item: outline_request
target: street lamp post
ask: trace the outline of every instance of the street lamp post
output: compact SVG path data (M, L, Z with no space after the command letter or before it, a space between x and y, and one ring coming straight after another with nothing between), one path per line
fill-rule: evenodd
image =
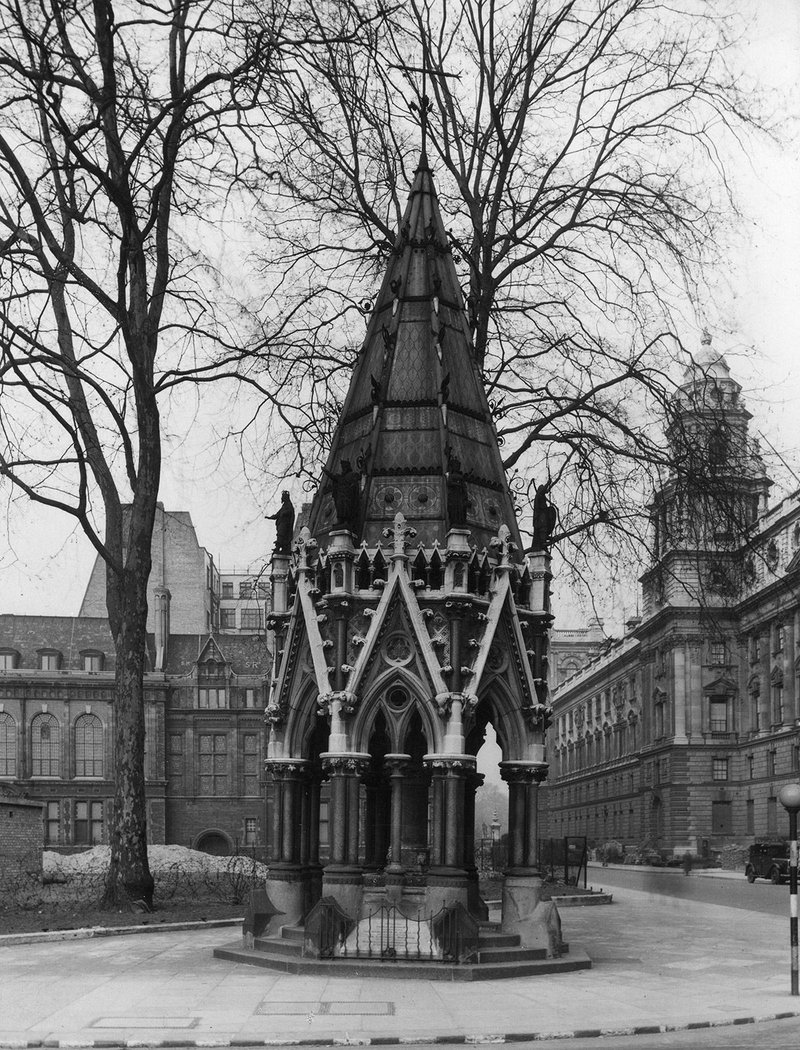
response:
M791 961L791 994L795 996L800 995L798 976L798 904L797 900L798 878L798 811L800 811L800 784L788 784L779 791L779 800L788 813L790 822L790 939Z

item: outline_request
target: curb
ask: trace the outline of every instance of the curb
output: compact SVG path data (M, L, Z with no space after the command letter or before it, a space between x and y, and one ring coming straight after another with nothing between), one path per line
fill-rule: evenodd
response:
M106 927L88 927L66 930L59 930L0 935L0 947L73 940L79 940L124 935L165 932L175 932L235 926L243 924L243 918L237 918L177 922L152 925L148 923L134 926ZM30 1044L35 1046L46 1045L57 1046L58 1042L45 1044L39 1043ZM0 1040L0 1049L8 1045Z
M594 893L590 895L575 895L555 896L551 898L552 902L556 904L559 909L575 907L581 907L601 905L609 905L613 903L613 894L609 893Z
M487 1034L471 1036L463 1035L435 1035L370 1037L344 1036L310 1038L242 1039L226 1039L202 1038L191 1040L172 1039L158 1040L129 1039L125 1040L63 1040L55 1039L33 1040L0 1040L0 1050L76 1050L89 1047L93 1050L139 1049L144 1047L177 1050L188 1048L252 1048L294 1046L313 1047L362 1046L401 1046L426 1044L445 1045L467 1045L498 1044L568 1039L636 1036L745 1025L800 1017L800 1011L786 1011L771 1014L746 1016L722 1020L565 1030Z

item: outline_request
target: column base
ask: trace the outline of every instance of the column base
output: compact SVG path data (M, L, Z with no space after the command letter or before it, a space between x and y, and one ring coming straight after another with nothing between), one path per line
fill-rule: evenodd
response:
M305 916L309 913L321 897L322 893L323 870L321 865L310 865L305 868L303 873L305 880Z
M466 873L457 869L439 872L429 872L426 882L425 901L425 913L430 916L436 914L444 908L459 902L469 911L469 886Z
M321 893L322 897L334 897L342 910L351 918L357 921L360 915L364 888L363 883L363 875L361 869L354 869L338 868L334 869L326 868L323 873Z
M489 917L489 910L487 904L480 895L479 877L477 871L469 871L467 874L468 886L468 907L470 914L480 922L488 921Z
M265 889L271 901L279 913L274 916L265 932L267 936L277 933L281 926L295 925L305 920L308 882L305 871L300 867L284 868L271 867L266 880Z
M505 932L518 935L522 946L528 948L545 948L548 958L558 957L561 953L561 925L559 913L553 901L541 901L542 879L537 875L507 875L504 881L501 929Z

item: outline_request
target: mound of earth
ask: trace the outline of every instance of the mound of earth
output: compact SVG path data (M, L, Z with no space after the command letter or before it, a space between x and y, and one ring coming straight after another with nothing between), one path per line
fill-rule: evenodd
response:
M151 872L156 879L162 874L178 870L187 874L210 875L238 872L245 872L255 877L265 877L268 870L266 865L244 856L215 856L178 845L154 845L148 846L148 858ZM110 860L110 846L98 845L84 852L68 855L47 851L43 851L43 875L45 881L67 881L71 879L92 878L103 874L108 868Z

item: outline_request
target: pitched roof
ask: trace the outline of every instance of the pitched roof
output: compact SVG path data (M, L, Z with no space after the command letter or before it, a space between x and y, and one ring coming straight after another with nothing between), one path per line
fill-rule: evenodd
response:
M244 635L215 633L213 637L214 643L224 659L230 666L234 673L241 675L263 676L267 673L271 665L271 657L264 637L257 635ZM187 675L193 672L199 658L206 648L212 636L204 635L170 635L167 653L167 665L165 670L167 675Z
M18 651L20 655L19 668L37 669L38 665L38 651L43 649L59 651L62 655L62 669L67 670L82 670L83 664L81 653L86 650L105 653L105 670L112 670L114 666L115 652L112 638L107 619L98 617L67 617L32 615L0 614L0 648L8 648Z
M431 174L423 154L382 286L374 307L326 465L329 474L338 474L345 460L362 471L363 481L358 539L373 547L399 510L417 530L418 541L429 547L436 538L443 545L449 528L446 487L449 453L459 459L467 485L467 525L478 548L486 546L503 522L511 529L513 539L521 548L513 502L507 485L495 431L480 372L476 363L462 297ZM314 499L308 521L311 534L323 543L336 520L330 485L323 481Z
M113 639L106 619L91 617L70 617L0 614L0 649L14 649L20 654L19 671L38 669L38 650L56 650L62 654L61 670L83 671L82 651L100 651L105 655L104 670L109 673L115 669L115 653ZM216 633L212 636L207 634L170 634L166 673L172 676L192 673L200 655L211 639L236 674L261 676L267 673L271 664L271 657L263 636ZM148 670L153 667L154 645L152 633L146 639Z

